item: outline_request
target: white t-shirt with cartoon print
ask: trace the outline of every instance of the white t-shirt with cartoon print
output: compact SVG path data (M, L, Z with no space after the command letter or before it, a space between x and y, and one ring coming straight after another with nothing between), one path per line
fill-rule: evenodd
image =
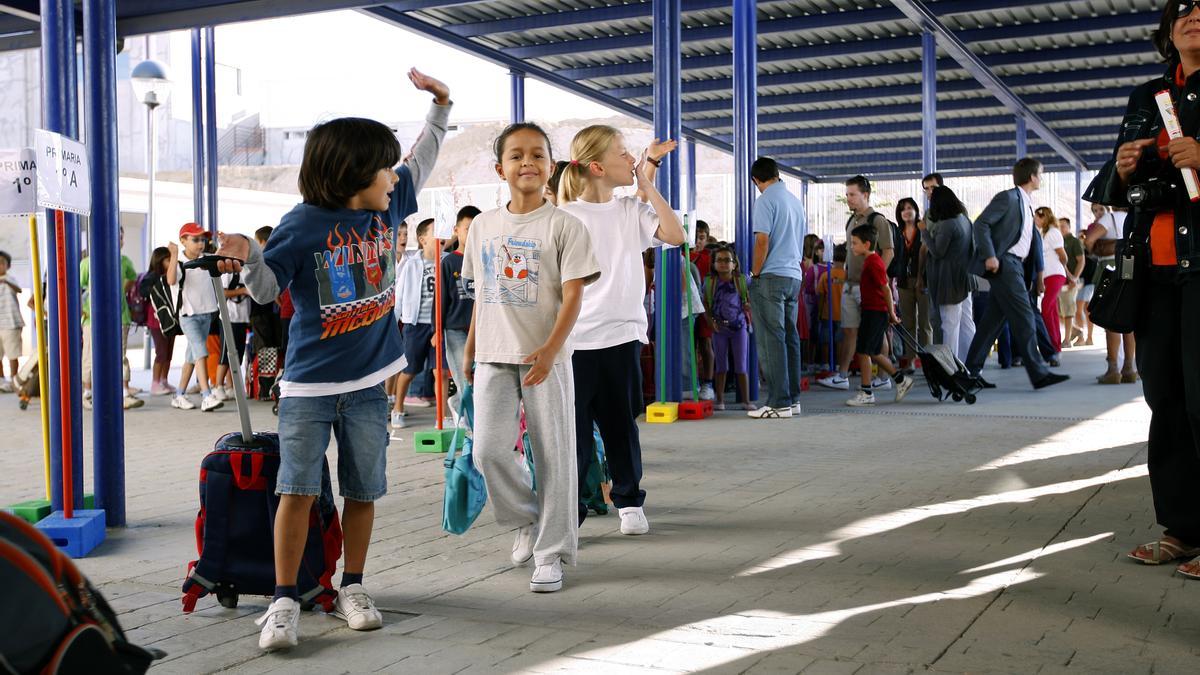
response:
M474 281L476 298L476 362L518 364L543 345L550 335L562 304L562 284L580 278L588 285L600 277L600 269L592 251L590 237L580 220L547 202L529 214L513 214L505 207L484 212L475 218L469 232L464 254L462 277ZM573 349L569 338L555 363L570 359Z

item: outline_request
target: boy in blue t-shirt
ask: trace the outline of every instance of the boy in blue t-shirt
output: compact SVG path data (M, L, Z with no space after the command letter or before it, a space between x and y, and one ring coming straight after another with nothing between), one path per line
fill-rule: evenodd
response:
M287 368L279 387L280 463L276 491L281 497L274 523L275 598L261 619L260 647L269 650L296 646L300 605L295 582L307 536L310 508L322 489L322 465L332 431L337 440L339 489L343 497L344 567L334 613L356 630L379 629L383 619L361 582L374 518L374 501L386 493L387 397L382 383L405 366L400 332L393 318L398 225L417 209L416 195L433 169L446 128L451 103L446 85L413 69L408 74L415 87L435 95L424 130L401 166L401 146L388 126L361 118L340 118L316 126L307 137L299 180L303 201L281 219L265 250L240 235L226 237L220 254L245 260L245 264L221 262L221 272L239 272L255 301L266 304L288 288L296 311L291 323Z
M454 233L458 246L456 250L443 257L441 264L443 332L445 356L453 379L460 391L467 385L465 374L462 369L465 346L474 309L474 280L462 278L463 256L471 222L482 212L476 207L469 204L458 211ZM456 415L460 399L457 394L449 404Z

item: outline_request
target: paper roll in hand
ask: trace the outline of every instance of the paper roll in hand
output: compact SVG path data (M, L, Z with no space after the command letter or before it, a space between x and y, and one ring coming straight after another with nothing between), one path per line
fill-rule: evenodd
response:
M1175 111L1174 103L1168 90L1163 90L1154 95L1164 122L1164 126L1170 139L1178 139L1183 137L1182 129ZM1194 168L1180 168L1181 172L1190 200L1194 202L1200 201L1200 181Z

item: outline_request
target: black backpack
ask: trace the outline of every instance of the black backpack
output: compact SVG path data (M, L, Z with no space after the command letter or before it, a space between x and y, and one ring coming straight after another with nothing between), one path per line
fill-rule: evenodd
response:
M157 319L162 333L168 339L183 335L179 314L182 303L182 297L185 275L180 273L177 295L173 298L165 275L157 274L148 274L141 281L139 285L142 295L148 299Z
M891 229L893 252L893 258L887 269L887 276L892 279L900 279L906 277L906 253L903 232L899 225L889 220L883 214L876 212L872 219L878 222L878 218L883 219ZM876 224L877 230L881 226Z
M0 607L0 672L31 673L94 673L139 674L147 671L152 661L166 656L161 650L143 648L128 642L115 614L103 597L80 572L74 562L37 529L13 515L0 511L0 581L5 589L5 601Z

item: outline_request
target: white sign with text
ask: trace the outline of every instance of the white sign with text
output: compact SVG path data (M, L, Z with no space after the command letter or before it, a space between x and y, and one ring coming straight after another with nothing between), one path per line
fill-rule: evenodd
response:
M15 216L32 214L38 210L36 185L36 162L34 150L30 148L0 150L0 216Z
M79 142L56 133L38 129L35 133L35 149L37 162L37 204L45 208L67 211L89 217L91 209L90 178L85 146Z

